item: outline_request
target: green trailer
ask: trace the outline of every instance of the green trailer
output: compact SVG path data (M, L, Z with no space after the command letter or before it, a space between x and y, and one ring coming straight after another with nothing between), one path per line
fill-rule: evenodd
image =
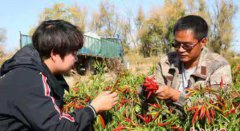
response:
M93 67L94 61L99 60L97 61L102 61L106 59L121 60L122 60L123 54L123 48L120 39L116 38L100 37L95 34L91 33L85 33L84 36L84 44L82 48L78 52L79 61L77 63L77 69L80 74L85 74L87 70L88 71L93 69ZM24 47L25 45L32 44L31 36L29 35L21 34L20 32L20 48Z

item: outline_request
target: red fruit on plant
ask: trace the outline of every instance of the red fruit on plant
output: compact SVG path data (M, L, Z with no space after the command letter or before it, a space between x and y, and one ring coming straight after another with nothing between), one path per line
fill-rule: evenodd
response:
M223 77L221 77L220 86L221 89L223 89Z
M200 119L202 119L205 115L205 105L203 105L200 110L199 120Z
M170 124L170 122L166 122L164 123L157 123L157 126L161 126L162 127Z
M215 118L215 114L214 109L209 110L211 111L211 116L213 120Z
M211 123L211 120L209 110L206 110L206 116L209 123Z
M181 127L173 126L172 125L172 129L174 129L174 131L184 131Z
M100 115L102 114L99 114L99 118L103 128L105 128L106 124L105 126L105 122L102 116Z
M195 113L192 119L192 124L193 126L195 122L199 113L199 108L197 108Z
M148 103L148 105L149 105L156 108L161 108L161 105L160 105L156 103L152 104Z
M127 128L123 125L119 124L115 129L112 130L115 131L122 131L122 129L126 129Z
M143 116L138 114L136 115L139 117L147 124L152 120L152 116L150 115L148 115L144 114Z
M156 92L159 86L158 85L155 81L155 78L154 77L150 78L151 77L146 77L143 85L145 88L146 86L145 91L147 91L148 92L147 99L151 96L152 93Z

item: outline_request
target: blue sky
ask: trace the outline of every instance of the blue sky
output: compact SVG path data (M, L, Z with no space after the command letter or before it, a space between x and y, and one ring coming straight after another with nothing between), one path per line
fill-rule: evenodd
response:
M97 10L101 0L0 0L0 28L4 28L6 31L6 36L7 38L4 44L6 51L13 51L19 48L19 32L26 34L28 33L30 29L38 24L39 15L43 12L45 8L50 8L56 3L63 3L68 6L73 5L77 3L80 7L86 7L88 11L88 17L92 11ZM122 11L131 11L136 14L139 6L141 5L144 11L148 11L151 7L162 4L163 0L108 0L114 3L118 9L122 9ZM234 19L234 27L235 37L234 44L233 48L239 52L240 52L240 16L240 12L239 9L236 16ZM238 0L234 3L240 5L240 1Z

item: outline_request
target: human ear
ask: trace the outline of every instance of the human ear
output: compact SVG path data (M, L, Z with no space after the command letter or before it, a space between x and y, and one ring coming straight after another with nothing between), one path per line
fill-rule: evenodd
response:
M201 48L205 47L208 41L208 39L206 37L204 38L200 41L201 47Z
M51 49L50 57L53 62L56 62L59 56L59 55L52 50Z

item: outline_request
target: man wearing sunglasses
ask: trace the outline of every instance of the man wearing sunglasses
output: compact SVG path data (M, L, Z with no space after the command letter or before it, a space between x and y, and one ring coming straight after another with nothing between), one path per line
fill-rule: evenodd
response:
M159 85L159 89L157 90L155 95L160 99L165 100L176 103L178 105L183 106L185 103L186 88L190 88L202 85L203 87L207 85L213 87L219 87L220 82L223 81L224 87L228 87L232 81L230 65L228 63L223 57L215 53L210 52L206 47L207 42L208 26L205 20L199 16L190 15L181 18L177 21L175 25L173 30L175 42L172 44L175 49L175 52L168 53L166 56L162 57L158 65L156 73L156 80Z

